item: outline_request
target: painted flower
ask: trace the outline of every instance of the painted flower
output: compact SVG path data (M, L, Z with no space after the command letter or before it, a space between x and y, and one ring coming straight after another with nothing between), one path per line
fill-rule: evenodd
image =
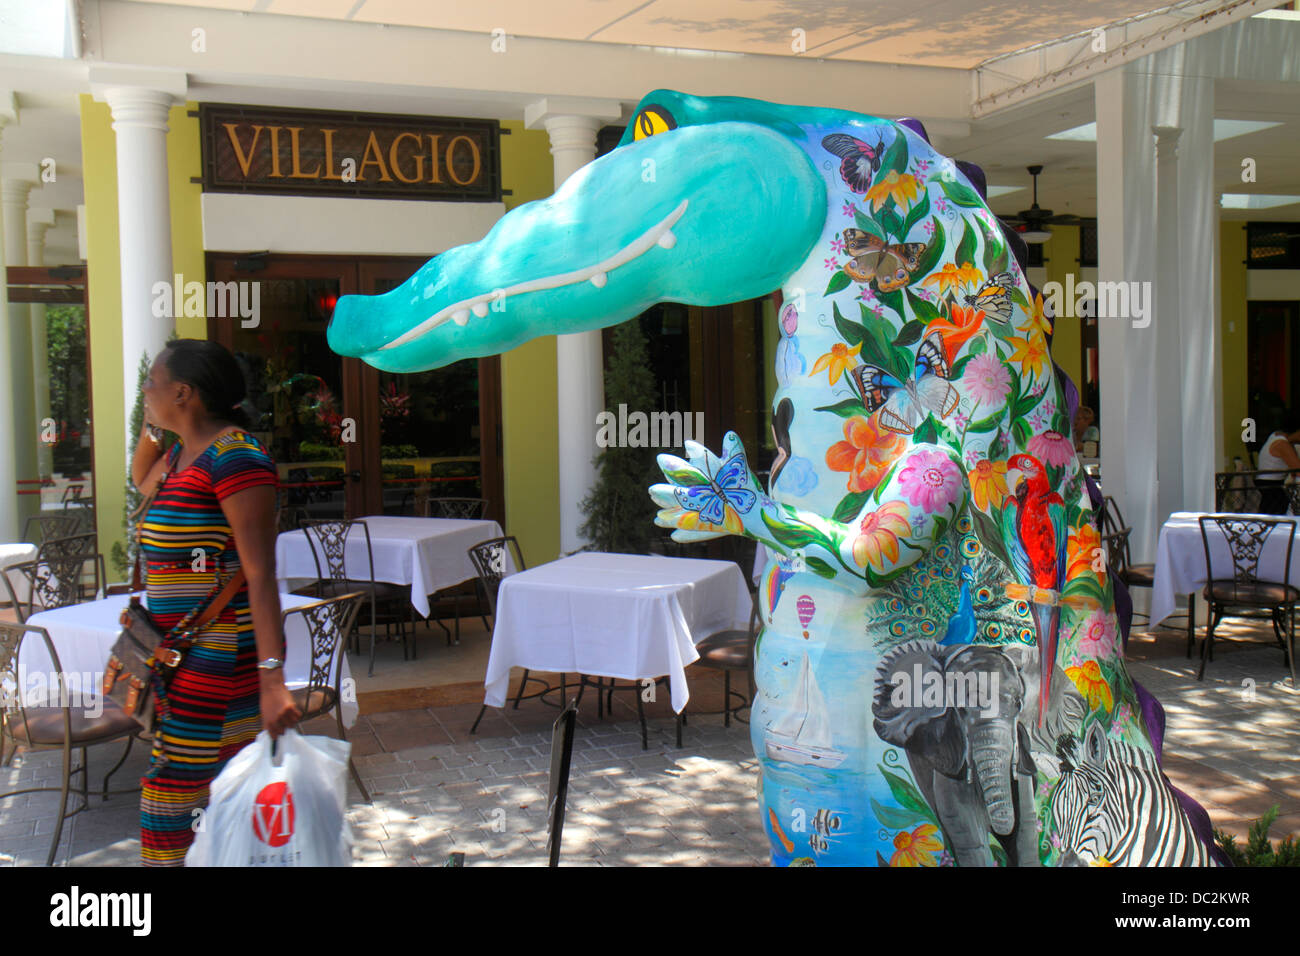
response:
M964 343L981 330L984 313L980 310L953 305L949 308L947 317L941 317L930 322L925 328L925 335L937 330L941 333L948 360L950 364L955 360L957 352Z
M1036 295L1031 303L1031 307L1027 315L1027 324L1016 328L1017 330L1031 334L1047 335L1052 333L1052 321L1046 317L1043 297L1041 292Z
M885 561L896 562L899 556L898 537L912 531L908 520L909 510L904 502L895 500L886 503L874 512L864 515L860 525L861 534L854 538L852 549L854 559L859 566L871 565L881 571L885 571Z
M1090 523L1085 523L1070 534L1067 540L1067 565L1066 580L1072 580L1091 571L1101 545L1100 535L1095 527ZM1099 583L1104 585L1104 572Z
M824 260L824 266L827 270L834 271L838 271L841 267L837 260L834 258L828 258Z
M1080 694L1086 698L1091 710L1104 706L1108 712L1113 706L1113 699L1111 691L1096 660L1088 660L1080 666L1065 668L1066 676L1074 683Z
M895 851L889 862L890 867L934 867L939 864L934 854L943 850L943 841L937 837L938 826L926 822L910 832L904 831L897 834L894 840Z
M920 195L920 185L912 175L899 173L895 170L891 170L887 175L877 180L865 193L865 198L871 201L873 212L879 212L887 198L892 198L901 210L905 204L915 200Z
M874 291L869 284L861 285L857 298L864 302L873 302L877 299Z
M1058 466L1064 466L1072 460L1074 453L1073 445L1068 438L1056 431L1049 430L1040 434L1032 436L1028 444L1029 453L1047 465Z
M982 280L982 272L974 267L971 262L964 262L959 266L954 263L950 262L945 264L940 271L933 273L924 280L923 285L938 284L941 293L965 285L976 285Z
M1011 390L1011 380L1009 370L996 356L986 353L972 359L967 363L961 381L970 395L982 404L995 407L1001 404Z
M861 348L861 343L850 348L846 344L837 342L832 347L831 351L819 357L813 367L811 374L815 375L821 371L829 369L829 384L835 385L845 371L857 364L856 360Z
M1085 621L1082 635L1079 640L1078 649L1079 653L1091 658L1106 659L1114 652L1116 634L1112 617L1099 609L1093 611Z
M1009 492L1006 480L1007 465L1005 461L994 462L987 459L976 461L973 471L968 472L973 500L979 510L986 512L999 507Z
M1046 342L1041 333L1031 330L1026 338L1013 337L1007 341L1014 349L1010 361L1019 362L1022 375L1032 373L1038 376L1043 376L1045 370L1047 355L1047 347Z
M960 430L965 429L970 421L969 416L961 412L957 412L952 417L952 421L955 427Z
M846 421L844 427L845 441L838 442L829 448L826 454L826 464L832 471L849 472L848 491L860 493L871 490L879 484L892 465L905 449L906 445L901 436L877 426L874 420L855 415Z
M842 208L842 213L847 217L853 218L856 212L856 208L854 204L848 201L844 201Z
M943 452L922 450L912 455L907 461L898 476L901 489L912 505L920 507L928 513L938 512L959 499L962 489L961 473L957 465Z
M845 244L843 239L837 236L830 241L830 245L831 251L837 254L843 254L845 251Z
M933 220L927 220L923 225L923 230L928 237L933 235L934 229L934 224Z

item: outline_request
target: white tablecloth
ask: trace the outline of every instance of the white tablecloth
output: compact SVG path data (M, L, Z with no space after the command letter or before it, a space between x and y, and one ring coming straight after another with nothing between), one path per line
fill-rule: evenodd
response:
M1204 547L1198 520L1203 513L1178 512L1171 515L1162 527L1158 541L1150 619L1156 624L1174 612L1176 595L1200 594L1208 579ZM1264 543L1258 573L1260 580L1279 582L1285 569L1286 534L1275 529ZM1224 536L1217 526L1211 525L1208 529L1214 564L1220 576L1231 575L1232 559ZM1292 555L1290 583L1300 587L1300 546L1296 546ZM1285 517L1274 515L1233 515L1234 518L1256 518L1276 520Z
M504 534L496 521L388 516L372 516L363 519L369 528L376 581L411 586L411 604L425 617L430 611L428 596L442 589L455 586L478 576L466 551L475 544ZM277 537L276 558L277 576L282 586L291 579L317 579L318 574L309 542L303 529L282 533ZM349 535L344 557L348 577L357 580L370 580L369 568L365 551L365 535L355 528ZM321 574L329 574L323 554Z
M59 657L69 695L75 701L86 686L98 695L105 668L120 630L119 615L130 599L128 595L115 595L108 598L37 613L27 623L45 628L49 634ZM288 618L286 633L285 681L290 689L306 686L309 675L311 653L309 636L301 614ZM39 636L29 635L24 641L19 679L24 690L51 686L53 667ZM344 688L342 713L345 726L353 726L358 715L354 681L345 655L341 678ZM283 593L279 596L283 610L314 602L315 598Z
M33 543L15 543L13 544L0 544L0 574L5 568L33 560L36 556L39 548ZM25 575L18 572L7 576L20 603L29 599L30 586ZM0 601L8 602L10 598L8 589L0 585Z
M734 562L585 552L508 576L501 584L485 686L485 704L504 706L512 667L630 679L669 677L673 708L680 712L690 698L683 668L698 658L694 642L721 630L747 628L753 605L741 571Z

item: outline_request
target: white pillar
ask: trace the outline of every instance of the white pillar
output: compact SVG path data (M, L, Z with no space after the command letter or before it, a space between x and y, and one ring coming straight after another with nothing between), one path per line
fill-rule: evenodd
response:
M43 422L51 416L49 378L48 348L45 304L31 304L31 354L33 377L34 412L38 430L37 457L38 473L42 476L53 475L52 445L42 440ZM27 218L27 257L29 266L44 266L44 238L47 230L54 224L54 213L53 209L34 210L29 208Z
M1182 383L1184 379L1182 337L1182 303L1180 290L1179 167L1179 127L1157 126L1153 130L1156 136L1156 179L1157 263L1153 326L1156 342L1156 367L1152 370L1156 380L1156 433L1157 495L1156 521L1162 524L1170 514L1183 509L1183 428Z
M37 469L37 438L31 360L31 312L29 304L10 303L7 310L9 349L8 373L13 427L13 453L16 490L22 492L17 495L16 519L20 535L27 517L40 512L39 484L32 484L39 477ZM27 201L30 190L39 179L39 171L34 164L6 164L0 165L0 203L3 207L4 263L7 268L27 266Z
M602 338L599 330L557 336L557 365L559 444L558 451L561 552L568 553L585 544L577 529L585 522L579 505L595 483L596 421L604 406ZM595 158L597 132L602 125L621 118L621 105L616 101L547 98L531 105L525 110L525 125L529 128L545 127L550 137L556 189L577 170Z
M1094 83L1097 123L1097 197L1099 264L1099 281L1151 283L1156 273L1154 154L1150 108L1150 77L1123 67L1098 76ZM1131 542L1135 561L1153 561L1158 529L1156 491L1156 326L1134 329L1130 318L1098 318L1100 382L1102 483L1105 493L1115 497L1132 529Z
M166 144L168 111L176 100L171 92L136 86L112 86L104 89L102 97L111 107L116 136L122 317L124 430L129 430L129 416L138 395L138 367L143 354L152 359L161 351L174 328L174 317L153 315L154 285L159 282L172 283L172 266L168 170ZM134 436L126 435L127 448L132 447Z
M13 409L0 409L0 542L17 542L23 530L17 514L19 514L14 451L15 439L15 414ZM0 90L0 134L6 124L16 120L16 110L12 93ZM0 331L0 374L5 374L11 366L12 353L8 329ZM7 281L0 281L0 319L8 320L9 312ZM0 203L0 264L5 262L6 230L4 226L5 208Z

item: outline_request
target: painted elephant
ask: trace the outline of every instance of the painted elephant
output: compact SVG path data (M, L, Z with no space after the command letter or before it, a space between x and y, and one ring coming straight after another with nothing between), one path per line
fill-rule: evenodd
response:
M1034 648L1023 645L942 645L928 640L900 645L883 658L877 670L873 710L875 731L881 738L906 750L916 783L935 814L959 866L993 866L989 835L996 835L1012 865L1038 866L1038 831L1033 799L1035 772L1031 734L1054 741L1073 715L1075 726L1084 713L1080 696L1064 690L1064 674L1057 691L1074 699L1051 709L1051 727L1038 728Z
M1115 608L1115 585L1099 562L1095 511L1069 434L1076 394L1050 360L1052 315L1026 279L1023 243L988 210L980 172L935 152L918 122L894 122L843 110L657 90L644 97L618 146L574 174L548 199L511 210L480 242L445 251L384 296L340 298L327 333L331 347L383 370L407 373L506 350L534 338L612 326L663 300L710 307L779 293L773 419L781 459L765 488L735 433L725 435L720 455L689 441L682 457L660 456L666 482L652 487L660 524L685 543L736 533L762 541L770 557L762 579L763 633L756 655L751 737L762 767L761 816L777 864L930 866L990 860L978 837L991 831L1009 840L1018 862L1058 863L1052 840L1037 840L1024 821L1042 818L1061 767L1025 752L1051 754L1048 725L1077 726L1077 701L1116 738L1151 753L1153 736L1125 667ZM873 712L873 684L880 662L911 641L933 637L946 643L1004 647L940 652L953 673L978 661L1007 671L1008 714L986 725L956 713L931 723ZM987 778L977 793L960 781L963 758ZM899 738L923 774L889 764ZM838 820L802 843L806 819ZM981 742L979 766L965 757L972 732ZM1014 659L1016 643L1036 652L1031 663ZM968 582L957 577L965 560L979 564ZM940 834L926 802L947 814Z

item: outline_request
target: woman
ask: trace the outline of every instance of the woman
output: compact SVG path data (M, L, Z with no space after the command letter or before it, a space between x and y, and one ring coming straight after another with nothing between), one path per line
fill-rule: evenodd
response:
M1282 427L1268 436L1261 445L1258 457L1258 471L1300 471L1300 456L1295 452L1294 443L1300 442L1300 411L1288 410L1280 415L1279 420ZM1255 484L1261 493L1260 514L1286 515L1291 505L1284 486L1285 476L1272 475L1267 477L1256 477Z
M132 480L145 496L161 483L158 494L140 523L140 550L146 568L149 609L160 629L169 630L242 566L247 580L216 619L201 631L166 691L167 717L159 719L150 769L142 779L142 862L146 865L182 865L211 784L226 762L263 729L278 737L301 716L283 682L284 644L274 566L277 473L273 462L259 442L244 429L250 424L242 408L246 382L232 354L215 342L178 339L156 358L143 388L144 424L132 462ZM175 433L180 441L165 455L161 447L161 429Z

